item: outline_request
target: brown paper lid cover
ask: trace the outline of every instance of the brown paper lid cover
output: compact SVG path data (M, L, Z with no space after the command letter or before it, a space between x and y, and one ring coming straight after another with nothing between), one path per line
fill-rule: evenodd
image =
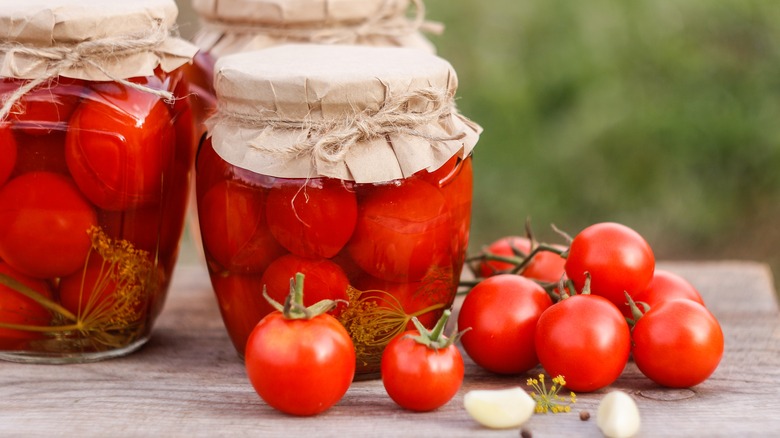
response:
M33 79L49 74L52 62L59 62L68 56L71 60L59 73L64 76L89 80L107 80L151 75L157 66L168 72L189 61L198 49L191 44L170 34L179 12L173 0L2 0L0 10L0 76ZM78 56L73 56L73 51L81 51ZM148 47L139 47L148 41Z
M346 44L410 47L422 49L434 53L436 48L420 31L438 33L442 31L440 24L424 21L424 6L421 0L193 0L193 6L201 20L201 28L193 40L201 49L209 52L216 58L230 54L261 49L285 43ZM411 2L415 4L415 18L408 17Z
M481 128L458 113L453 101L457 86L457 74L446 60L420 50L406 48L300 44L279 46L263 50L226 56L217 61L215 80L219 108L216 116L209 121L212 144L219 155L232 164L261 174L290 178L325 176L360 182L381 182L408 177L423 169L434 171L455 154L466 157L476 144Z

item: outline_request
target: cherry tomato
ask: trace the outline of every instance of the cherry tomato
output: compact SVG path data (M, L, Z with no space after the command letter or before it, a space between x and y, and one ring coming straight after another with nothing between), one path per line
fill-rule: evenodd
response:
M649 244L633 229L617 223L598 223L588 227L575 236L570 246L564 270L579 292L583 289L586 279L586 273L590 274L591 279L590 288L592 294L605 297L621 309L627 305L624 292L632 296L646 288L653 276L655 261L653 252Z
M354 346L345 328L332 315L320 314L311 318L292 319L293 315L275 311L262 319L253 330L248 339L245 354L246 371L250 381L259 396L272 407L288 414L303 416L315 415L328 409L339 401L349 388L355 373L356 357ZM296 288L301 283L296 280Z
M55 130L64 130L67 125L68 121L81 99L84 89L84 81L65 77L60 77L55 80L37 87L24 95L17 102L10 116L18 128L28 134L35 135L43 135L48 134ZM17 85L21 86L23 82L19 81Z
M77 108L71 118L66 141L66 161L72 175L79 187L90 200L102 209L111 210L123 210L156 204L161 201L162 184L172 159L175 135L168 109L160 97L115 83L99 83Z
M235 273L258 273L264 271L269 264L285 252L272 236L266 222L265 189L251 187L229 180L223 180L212 187L198 202L199 218L202 239L207 254L225 269Z
M439 336L433 342L427 337L431 334L423 335L427 344L417 340L420 335L420 330L412 330L395 337L384 350L381 361L381 373L383 384L388 394L397 404L406 409L419 412L430 411L444 405L454 397L462 384L464 376L464 363L458 348L452 343L447 343L447 337Z
M591 392L609 385L619 377L628 361L631 348L630 331L628 324L619 310L606 298L594 295L573 295L553 305L543 312L538 321L535 336L535 347L540 363L550 376L564 375L567 387L573 391Z
M52 319L51 312L34 300L7 286L0 284L0 324L11 324L42 327L48 326ZM26 341L43 338L41 332L21 330L0 327L0 350L9 350L24 349ZM32 289L47 299L52 300L52 292L48 283L42 280L34 279L16 271L5 263L0 260L0 274L8 276Z
M488 253L500 256L511 257L520 257L515 254L515 250L527 255L531 252L531 242L529 238L518 236L505 236L491 243L485 250ZM497 260L487 260L479 264L478 275L486 278L504 271L512 269L515 265L511 263Z
M642 302L646 304L651 308L662 302L680 298L694 301L704 306L704 302L698 291L686 280L682 277L671 272L659 269L656 269L652 279L647 288L634 295L632 298L635 302ZM624 309L624 315L631 317L630 309L627 305Z
M85 269L79 270L69 276L62 278L59 285L59 295L62 306L81 319L87 315L94 315L112 313L119 300L123 299L118 295L122 286L113 278L116 273L117 265L112 265L94 252L90 257ZM133 304L134 315L139 316L143 315L148 302L140 300Z
M0 258L17 270L27 275L38 278L53 278L71 274L85 263L86 256L91 247L91 241L87 233L88 228L97 225L96 213L70 178L49 172L30 172L15 178L0 188Z
M270 307L262 294L263 289L262 276L258 274L211 273L210 277L217 299L222 319L231 340L240 357L244 357L245 348L249 335L257 324L269 311Z
M335 256L349 240L354 230L357 219L357 202L355 193L339 180L330 178L317 178L308 180L278 180L268 193L266 212L269 229L278 242L289 251L297 255L307 257L322 257L329 258Z
M492 372L504 374L519 374L528 371L539 363L535 348L535 335L537 323L542 313L552 305L552 300L542 287L535 282L522 276L507 274L499 274L483 280L468 293L461 306L458 321L458 329L465 330L461 342L464 349L476 364Z
M531 261L527 263L520 273L524 277L548 283L557 283L564 274L565 259L556 253L549 251L539 251L533 257ZM531 241L528 237L514 236L507 236L499 239L490 244L486 249L487 253L508 257L517 257L519 262L525 256L531 255L532 247ZM516 265L508 262L493 260L487 260L479 264L478 273L481 277L489 277L514 268ZM566 249L558 245L552 246L561 251ZM515 250L519 251L521 255L516 255Z
M308 306L325 299L348 301L347 290L349 283L347 276L339 266L330 260L322 258L317 259L300 257L292 254L287 254L277 259L269 265L263 274L261 282L265 286L269 296L279 302L283 302L290 290L290 280L297 272L304 273L306 280L306 295L304 299L304 305ZM338 317L345 307L347 303L340 303L330 312L333 316ZM273 309L266 303L263 307L267 309L266 313L270 313Z
M676 388L687 388L703 382L715 371L722 357L724 349L724 336L717 319L701 304L688 299L672 299L655 305L636 322L632 332L634 361L643 374L660 385Z
M0 123L0 157L3 157L0 161L0 187L4 184L11 174L16 164L17 154L17 145L9 124L4 123Z
M364 271L376 277L391 281L406 282L421 280L431 265L451 264L450 242L452 235L450 216L445 199L439 190L423 180L411 178L401 182L379 185L368 190L366 196L359 201L357 226L347 249L354 260Z

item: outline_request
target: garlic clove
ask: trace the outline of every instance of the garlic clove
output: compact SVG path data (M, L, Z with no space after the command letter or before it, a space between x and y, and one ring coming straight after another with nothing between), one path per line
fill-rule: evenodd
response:
M465 408L472 418L485 427L496 429L512 428L517 427L524 423L533 415L536 403L521 387L516 387L500 390L472 390L465 394L464 399Z
M604 396L599 405L597 413L597 425L604 435L609 438L627 438L636 435L640 428L640 419L639 410L633 398L623 391L616 390L611 392Z

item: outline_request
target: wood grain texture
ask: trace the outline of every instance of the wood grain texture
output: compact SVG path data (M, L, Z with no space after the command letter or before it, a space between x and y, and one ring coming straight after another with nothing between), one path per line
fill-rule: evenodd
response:
M454 400L435 412L419 414L401 410L387 397L380 381L355 382L341 402L324 414L307 419L282 415L265 405L253 391L223 327L205 270L201 266L187 265L178 268L166 307L157 324L153 338L143 349L129 356L99 363L76 365L28 365L0 362L0 436L48 437L55 436L210 436L336 436L519 437L518 429L496 431L480 428L462 408L462 397L469 389L523 386L528 375L502 378L483 371L467 359L467 375L463 387ZM765 265L746 262L721 262L713 263L667 263L662 266L685 276L700 290L708 306L719 319L726 335L726 351L720 367L708 381L688 390L661 389L641 375L632 363L613 387L590 394L579 394L573 414L535 415L526 425L535 438L564 436L577 437L600 436L594 416L599 399L611 388L625 389L635 397L643 419L640 437L703 436L766 436L780 433L780 315L770 273ZM579 421L578 411L590 410L591 421Z

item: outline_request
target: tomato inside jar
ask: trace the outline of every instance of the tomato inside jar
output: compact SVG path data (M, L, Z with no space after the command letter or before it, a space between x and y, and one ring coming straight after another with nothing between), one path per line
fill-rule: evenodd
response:
M430 328L453 302L468 240L472 186L472 156L451 159L435 172L421 171L408 178L381 183L358 183L331 178L287 179L255 174L227 162L214 153L210 138L206 138L199 151L196 179L201 234L210 276L224 322L235 349L242 357L249 333L261 319L273 310L263 297L264 288L271 297L281 302L289 291L289 280L297 272L305 273L308 293L303 304L310 305L322 299L341 300L331 313L339 319L358 342L358 374L369 375L376 372L384 345L396 335L412 327L411 318L416 317Z

